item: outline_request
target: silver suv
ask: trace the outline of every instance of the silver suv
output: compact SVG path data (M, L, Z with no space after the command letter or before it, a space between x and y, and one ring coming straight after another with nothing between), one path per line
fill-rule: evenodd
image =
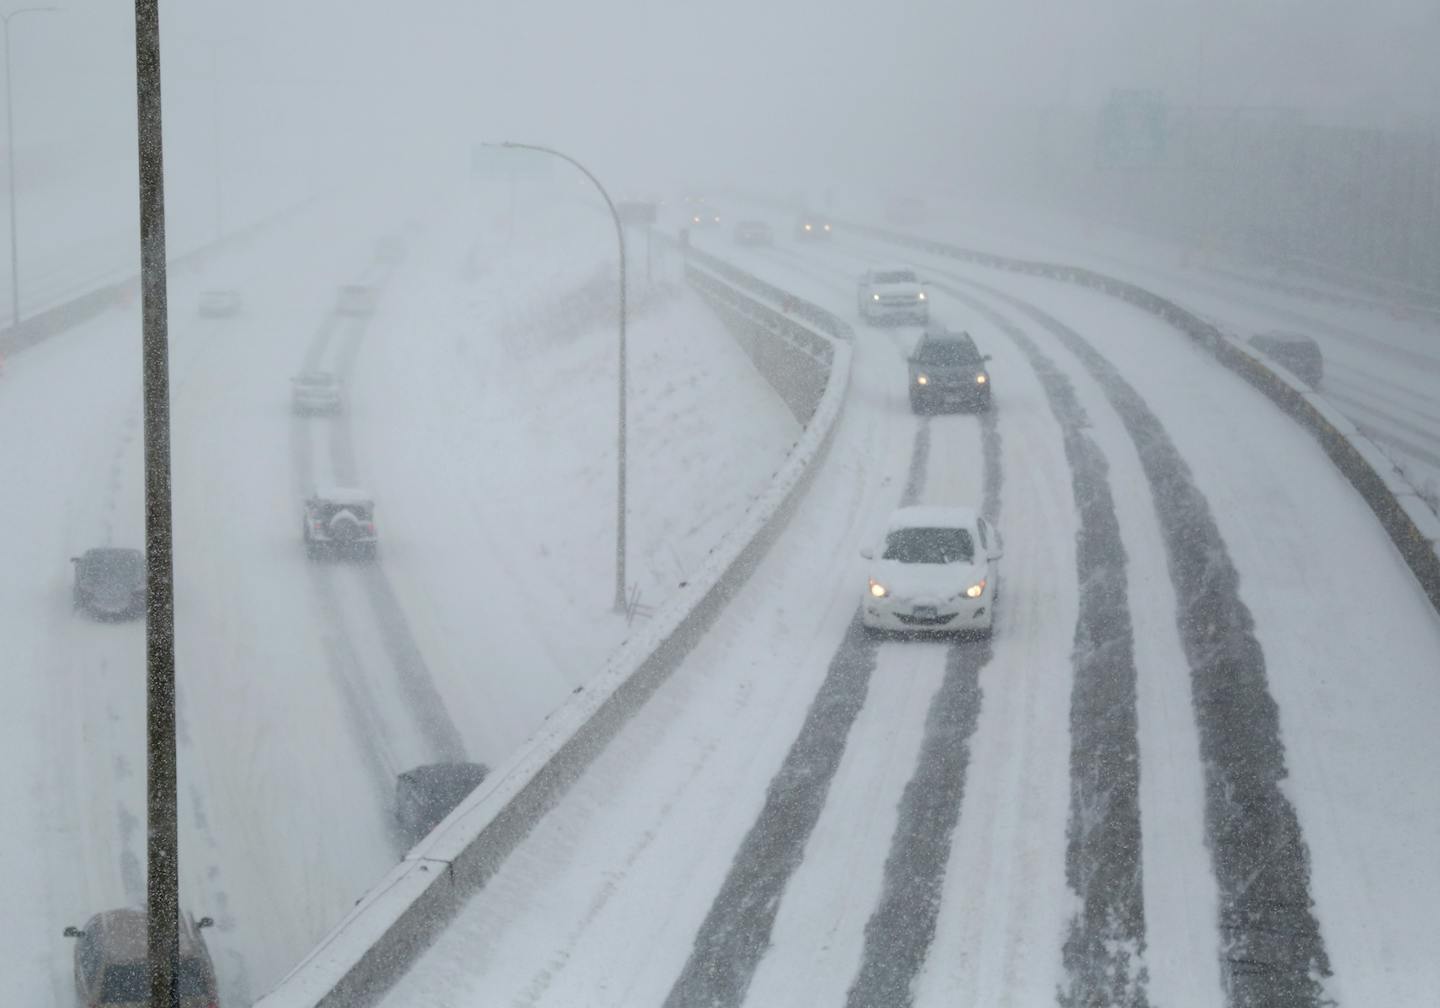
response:
M303 537L308 557L312 559L333 556L365 559L374 558L378 541L373 516L374 502L365 491L352 488L331 487L317 489L304 501Z

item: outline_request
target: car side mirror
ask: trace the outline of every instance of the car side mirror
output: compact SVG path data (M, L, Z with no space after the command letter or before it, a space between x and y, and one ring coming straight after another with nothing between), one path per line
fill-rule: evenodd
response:
M862 558L868 560L873 560L874 556L874 551L869 547L860 549L859 553Z
M208 928L214 926L214 921L212 917L208 916L203 916L197 923L197 928Z
M71 563L78 563L82 559L78 556L73 556L69 558Z
M75 938L84 936L85 932L74 926L68 926L63 930L63 935L68 938Z
M991 360L991 354L982 354L982 361L987 361Z

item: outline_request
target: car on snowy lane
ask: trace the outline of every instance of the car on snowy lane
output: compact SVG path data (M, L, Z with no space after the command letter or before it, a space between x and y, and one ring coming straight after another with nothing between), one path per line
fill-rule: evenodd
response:
M974 412L985 412L990 408L992 399L990 374L984 363L991 358L980 353L968 333L932 328L924 333L908 360L910 376L909 394L912 410L919 415L943 410L964 409Z
M418 766L398 776L396 791L396 820L401 837L407 846L412 846L427 835L488 777L488 767L480 763L454 762Z
M857 312L867 323L893 322L926 324L929 320L928 296L915 270L903 267L868 269L859 278L857 284Z
M868 632L990 634L998 580L998 564L1004 548L998 532L971 508L914 506L897 509L888 520L881 542L860 552L869 563L868 583L861 600L861 622Z
M74 977L78 1005L101 1008L145 1008L151 1003L148 952L148 916L141 910L122 908L96 914L82 927L65 927L64 936L74 939ZM208 916L196 921L188 913L180 913L177 982L180 1008L215 1008L219 999L213 962L202 933L214 923Z
M374 504L369 494L362 490L342 487L318 488L305 500L302 535L308 557L313 560L327 557L369 559L374 557L378 542L373 516Z
M129 548L101 547L87 550L84 554L71 558L74 577L72 592L73 606L99 619L116 620L137 617L144 613L146 600L146 572L144 556L140 550Z
M342 391L339 379L333 373L318 371L307 371L292 378L292 408L296 414L337 413L343 408Z

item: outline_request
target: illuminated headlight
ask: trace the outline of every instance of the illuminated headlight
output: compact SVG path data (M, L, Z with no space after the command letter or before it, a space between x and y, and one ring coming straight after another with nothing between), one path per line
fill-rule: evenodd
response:
M923 386L928 384L928 376L922 373L916 376L916 383Z
M988 380L988 376L984 373L980 373L976 375L975 380L977 384L985 384Z
M917 299L921 301L926 301L927 297L926 292L920 291L917 295Z
M869 581L869 591L872 596L876 598L885 598L888 594L888 589L882 584L872 578Z
M964 593L968 598L975 599L980 598L984 591L986 586L986 580L982 579L977 583L967 588Z
M823 229L827 232L831 230L831 226L829 224L825 224Z
M876 293L872 293L872 300L877 302L881 300L880 294Z
M701 218L698 216L692 217L692 222L698 224L701 222Z
M804 231L812 231L812 225L807 222L804 226Z

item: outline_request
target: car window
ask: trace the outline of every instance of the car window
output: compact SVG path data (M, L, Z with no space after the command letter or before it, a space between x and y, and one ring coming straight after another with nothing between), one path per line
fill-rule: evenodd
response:
M147 1002L150 995L150 982L148 964L142 961L112 964L105 970L100 991L100 1003L105 1004L122 1004L134 1002Z
M80 936L77 942L77 955L82 975L87 985L93 985L98 967L100 962L94 937L88 933Z
M912 283L917 282L916 275L911 271L890 271L888 272L878 272L873 275L873 281L877 283Z
M202 997L210 992L209 970L202 959L194 957L181 960L178 981L179 993L182 998Z
M915 360L923 363L941 365L961 365L979 363L981 358L971 342L951 339L936 340L926 339L917 349Z
M987 525L983 519L977 519L977 528L982 549L989 550L990 546Z
M893 531L887 536L883 558L904 563L940 564L971 561L974 553L973 542L968 530L957 528L909 528Z

